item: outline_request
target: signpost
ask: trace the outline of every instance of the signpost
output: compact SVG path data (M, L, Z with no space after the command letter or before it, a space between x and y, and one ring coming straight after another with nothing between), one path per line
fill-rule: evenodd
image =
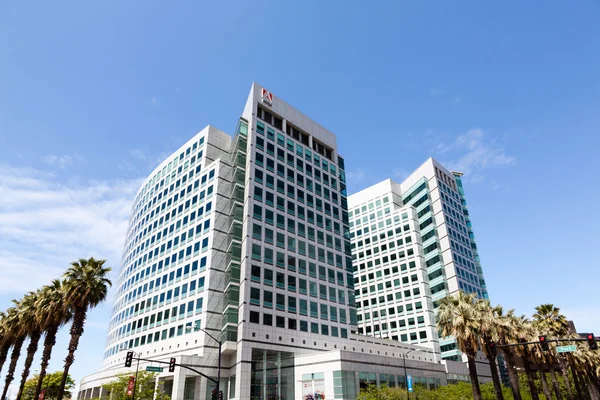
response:
M411 375L407 375L407 384L408 390L411 394L413 391L413 380Z
M161 373L163 372L163 368L161 367L147 366L146 369L147 372L156 372Z
M567 345L565 346L557 346L556 349L558 353L575 352L577 349L576 345Z

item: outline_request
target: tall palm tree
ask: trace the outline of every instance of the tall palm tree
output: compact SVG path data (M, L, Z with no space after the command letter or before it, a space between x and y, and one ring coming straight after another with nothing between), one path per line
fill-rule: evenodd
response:
M481 392L478 380L475 357L478 346L478 337L479 321L475 305L475 296L461 292L454 296L448 296L441 300L439 309L437 326L443 337L453 336L456 340L462 353L467 356L469 372L470 373L473 396L474 400L482 400Z
M7 329L6 319L6 315L4 312L0 312L0 372L1 372L11 346L12 346L12 342L10 333Z
M29 338L29 344L27 348L27 354L22 373L22 376L16 399L21 400L21 398L25 384L29 375L31 365L38 347L39 340L41 336L41 329L38 320L38 313L36 307L37 301L40 295L39 289L37 292L31 292L24 297L20 305L21 318L20 321L23 332L26 333Z
M65 292L63 289L63 282L58 279L54 279L51 284L43 287L42 292L38 299L37 306L39 313L39 321L40 325L45 332L44 346L42 356L37 386L33 399L38 399L42 388L44 378L46 375L46 370L50 360L53 348L56 342L56 335L60 327L70 321L71 317L70 310L65 305Z
M566 317L560 313L560 309L551 304L543 304L535 308L536 312L533 317L534 322L538 329L543 334L548 334L555 338L564 337L568 334L568 321ZM560 356L555 357L552 353L546 353L545 357L548 364L555 392L558 400L562 397L559 384L555 374L553 365L555 360L560 364L569 399L573 400L573 396L568 375L564 361Z
M518 319L514 315L514 310L510 309L504 316L501 312L498 316L497 325L498 343L501 345L506 345L516 343L518 342L518 335L515 334L522 328L513 326ZM503 347L502 352L507 365L507 371L514 400L521 400L522 398L520 391L518 373L516 369L516 355L515 348L511 347Z
M505 319L506 338L507 342L518 343L527 342L532 334L532 327L530 322L524 315L520 316L515 316L514 313L508 313ZM521 357L523 363L532 400L539 400L539 397L535 383L535 379L534 372L531 367L532 359L532 353L528 346L524 345L525 346L518 346L514 348L514 354ZM505 353L510 350L504 348L502 349Z
M504 400L502 392L502 389L495 356L488 347L487 343L491 341L498 341L499 336L501 316L503 315L503 310L501 306L492 307L488 299L481 299L476 302L475 308L479 319L479 330L481 343L481 347L488 361L492 376L496 400Z
M0 399L5 400L10 385L14 378L14 373L18 359L19 359L22 346L25 339L26 335L21 327L21 312L19 309L20 301L12 300L16 307L10 307L6 312L6 323L8 328L7 330L14 340L12 347L11 360L5 379L5 384L2 395Z
M98 260L91 258L89 259L81 259L72 263L70 268L64 273L65 281L66 303L73 313L73 322L70 331L71 337L65 362L61 384L58 390L57 400L62 400L70 366L71 366L74 360L74 354L77 349L80 338L83 333L88 310L95 307L107 299L108 287L112 285L111 281L107 277L111 269L103 266L107 260Z

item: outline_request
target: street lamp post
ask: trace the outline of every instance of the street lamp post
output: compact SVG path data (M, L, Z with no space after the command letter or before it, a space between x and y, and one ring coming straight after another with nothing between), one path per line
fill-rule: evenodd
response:
M405 381L407 394L407 398L410 398L408 382L408 378L406 366L406 356L412 352L415 351L421 351L421 349L412 349L405 353L401 353L403 354L403 364L405 376Z
M139 365L141 354L134 351L121 348L122 351L126 351L124 350L131 351L135 356L136 354L137 361L135 377L134 384L133 392L132 396L132 400L135 400L136 389L138 377Z
M205 330L201 328L198 326L193 327L189 326L190 327L186 327L186 330L202 331L203 332L217 343L218 343L218 367L217 374L216 389L217 397L219 397L220 391L220 385L221 363L221 359L222 341L221 341L217 339Z

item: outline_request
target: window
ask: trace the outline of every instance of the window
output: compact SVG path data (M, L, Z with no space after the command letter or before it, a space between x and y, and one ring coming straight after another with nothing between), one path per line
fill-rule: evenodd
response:
M250 322L253 323L260 323L260 312L250 311Z

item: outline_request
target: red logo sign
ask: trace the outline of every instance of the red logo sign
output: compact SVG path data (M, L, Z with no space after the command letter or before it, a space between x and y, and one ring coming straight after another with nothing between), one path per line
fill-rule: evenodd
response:
M38 398L40 399L38 400L44 400L46 392L45 388L44 390L41 391Z
M135 383L135 378L134 376L130 376L127 389L127 396L133 396Z
M272 105L273 97L272 93L263 88L262 91L262 100L263 102L269 104L267 105Z

